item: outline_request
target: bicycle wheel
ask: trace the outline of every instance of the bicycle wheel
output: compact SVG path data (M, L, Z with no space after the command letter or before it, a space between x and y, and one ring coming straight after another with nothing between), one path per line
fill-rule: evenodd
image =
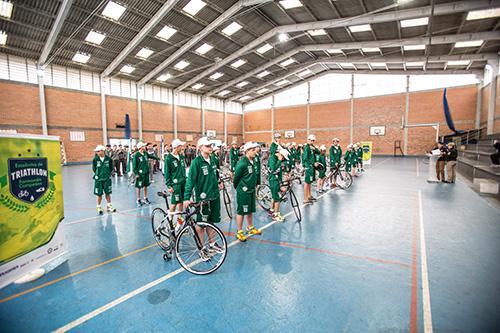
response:
M344 170L340 170L335 176L336 183L338 187L345 190L346 189L350 187L352 183L352 177L349 173Z
M293 209L298 222L301 222L302 218L300 208L299 203L293 190L292 190L289 192L290 196L291 205Z
M227 243L225 237L220 229L214 225L202 222L197 222L196 226L203 229L203 242L199 237L193 225L188 225L182 229L176 240L175 251L176 258L181 266L190 273L197 275L204 275L212 273L222 265L227 255ZM222 250L218 252L212 250L209 244L215 242ZM207 234L212 234L211 243Z
M172 247L172 242L171 238L169 222L167 213L163 209L159 208L155 208L152 213L151 218L151 224L154 237L156 242L159 247L166 251L170 250Z
M223 188L223 199L226 211L229 218L232 219L233 216L232 213L231 199L227 190L225 186Z
M265 184L262 184L257 186L256 194L256 198L258 203L263 209L267 211L271 209L272 197L271 191L269 185Z

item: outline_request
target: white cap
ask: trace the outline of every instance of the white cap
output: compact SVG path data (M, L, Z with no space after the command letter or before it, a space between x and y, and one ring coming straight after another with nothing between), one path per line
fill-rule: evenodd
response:
M284 149L280 149L279 152L286 160L289 160L289 154L288 150Z
M316 136L314 134L310 134L307 138L307 140L314 140L315 141L316 140Z
M292 142L292 146L296 146L296 142Z
M333 142L338 141L339 141L341 140L337 138L333 138L332 142L333 140Z
M326 152L327 149L325 145L323 145L325 144L321 145L319 149L321 150L325 150Z
M242 150L246 152L247 150L252 149L260 146L259 145L258 143L249 141L250 142L245 143L245 145L244 145Z
M146 143L142 142L139 142L137 145L137 149L140 149L146 146Z
M220 145L215 145L213 150L215 151L220 150Z
M291 143L289 142L285 144L285 147L290 147L291 145Z
M178 148L176 147L182 146L186 144L186 142L184 142L179 139L174 139L171 144L173 149Z
M281 136L281 134L279 133L274 133L274 138L280 138Z
M213 143L206 137L201 137L197 142L197 147L210 145Z
M96 152L100 151L104 151L105 149L106 148L102 145L97 145L95 149L93 150Z

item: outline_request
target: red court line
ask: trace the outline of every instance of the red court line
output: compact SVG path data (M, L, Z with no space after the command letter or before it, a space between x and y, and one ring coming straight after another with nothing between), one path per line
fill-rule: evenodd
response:
M345 257L370 261L385 264L396 265L405 268L410 268L410 265L402 262L381 259L365 256L354 255L354 254L340 252L323 249L313 248L302 246L302 245L286 243L287 242L279 242L268 240L264 240L253 237L248 239L259 242L276 245L292 248L303 249L309 251L319 252L322 253Z
M410 333L418 333L417 318L417 296L418 274L417 268L418 256L418 240L419 236L417 232L417 219L416 214L417 210L415 209L412 220L413 224L413 234L412 257L412 263L411 267L412 271L411 278L411 286L410 321Z

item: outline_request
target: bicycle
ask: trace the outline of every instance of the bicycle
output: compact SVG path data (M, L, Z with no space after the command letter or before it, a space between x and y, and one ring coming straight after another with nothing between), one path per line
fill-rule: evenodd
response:
M347 190L352 184L352 175L345 171L345 163L339 163L335 168L330 170L325 179L323 186L323 190L328 190L332 188L335 183L340 189Z
M280 183L280 197L282 202L286 202L288 200L287 195L290 197L290 202L298 222L301 222L302 217L298 200L293 189L293 181L300 181L300 178L290 178L287 180ZM262 184L257 186L256 193L256 198L258 203L264 210L269 211L271 208L272 201L272 196L270 186L267 184Z
M227 186L226 182L230 183L232 186L232 180L227 176L225 176L221 174L221 176L219 180L219 182L223 184L222 193L223 200L226 211L229 218L232 219L233 216L232 211L231 199L230 196L226 187Z
M155 208L152 213L151 220L152 228L154 237L159 247L164 251L163 258L166 261L171 260L173 251L180 265L187 271L196 275L204 275L209 274L217 270L223 263L227 254L227 241L222 231L216 226L208 223L195 221L196 216L208 202L203 201L195 203L191 203L188 209L182 212L167 213L161 208ZM210 230L213 237L212 241L219 245L219 250L210 245L209 237L204 237L203 242L198 235L197 228L202 228L204 232ZM178 215L185 215L185 222L181 228L176 231L173 217ZM167 211L169 207L168 200L168 193L164 192L157 192L158 196L163 197L166 203Z

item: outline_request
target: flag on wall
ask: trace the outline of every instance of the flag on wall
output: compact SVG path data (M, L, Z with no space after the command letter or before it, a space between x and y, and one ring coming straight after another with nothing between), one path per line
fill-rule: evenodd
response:
M451 114L449 106L446 95L447 90L445 87L443 95L443 105L445 118L449 129L455 133L460 133L463 131L460 131L456 130L454 124Z

